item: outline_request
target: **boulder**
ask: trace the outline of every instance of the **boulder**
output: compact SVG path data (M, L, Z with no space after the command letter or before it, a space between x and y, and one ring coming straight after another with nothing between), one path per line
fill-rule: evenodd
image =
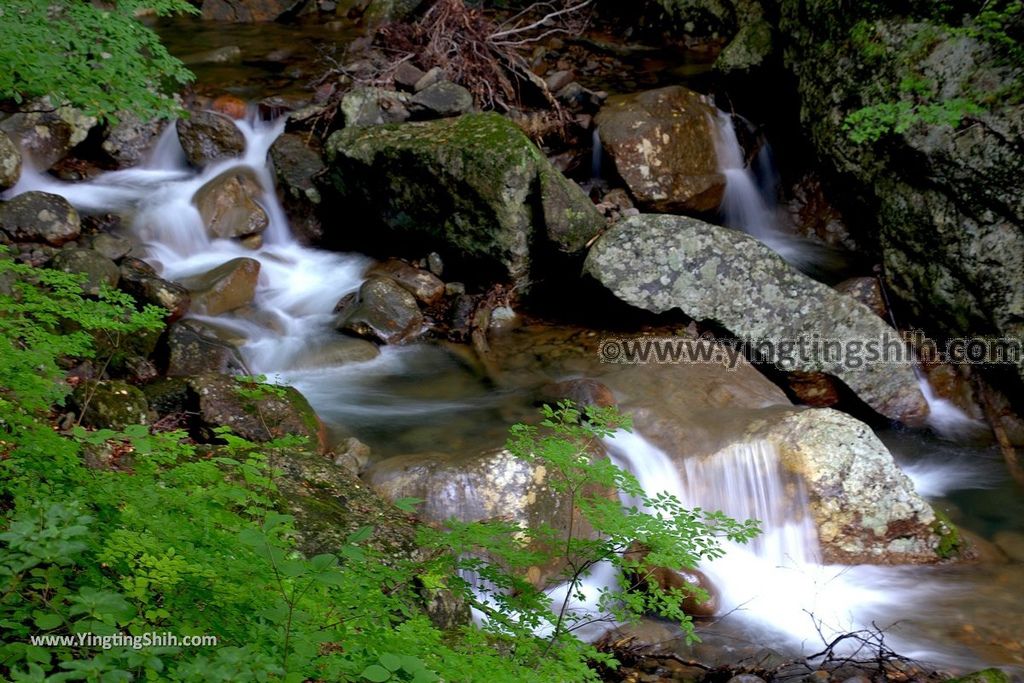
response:
M167 376L178 377L214 373L225 375L248 374L248 369L239 351L234 345L220 337L217 330L210 325L194 320L183 320L171 325L167 335L168 357Z
M823 0L812 14L797 0L783 0L780 4L779 35L786 37L785 60L798 85L803 126L835 184L843 188L847 215L864 216L865 229L881 251L891 296L909 302L912 314L956 336L986 334L1020 338L1024 333L1024 187L1019 180L1024 174L1024 104L1013 98L993 98L957 125L955 117L938 116L929 124L924 116L907 116L907 122L875 141L852 136L847 122L862 107L876 107L875 112L919 110L919 105L978 101L979 95L1019 86L1019 75L996 46L933 21L931 4L921 3L907 10L887 5L870 8L859 3L850 12L842 0ZM1024 360L1017 373L1024 378Z
M679 85L635 94L610 97L595 119L603 147L613 159L616 169L641 207L658 213L707 212L716 210L724 197L725 177L719 172L716 145L716 109L705 97Z
M181 284L190 290L193 310L198 313L214 316L240 308L252 302L259 279L260 263L254 259L241 257L233 259L203 274L183 279Z
M149 424L149 407L145 396L141 390L121 380L86 380L78 385L73 392L74 403L82 416L82 421L85 425L101 429L110 429L119 430L134 424Z
M405 94L380 88L359 86L354 88L343 95L340 106L346 127L355 127L404 122L411 116L408 110L409 97Z
M241 156L244 152L246 145L244 136L229 117L212 111L192 112L188 118L178 120L176 126L179 140L189 163L198 169L220 160Z
M109 127L101 146L104 152L122 168L133 167L142 162L156 143L168 121L160 119L143 120L132 112L117 112L117 122Z
M577 253L604 227L603 219L580 188L553 169L544 156L512 122L500 115L488 113L397 126L391 125L339 130L327 142L328 179L341 204L361 212L383 228L380 239L392 246L399 238L408 249L424 247L417 252L438 251L449 267L456 263L475 269L482 279L509 278L527 287L531 258L536 252Z
M473 107L473 98L470 92L465 88L449 81L441 81L418 92L411 100L409 104L410 112L418 118L431 118L457 116L471 111Z
M0 191L8 189L14 186L20 178L22 163L21 153L19 149L13 142L7 134L0 130Z
M407 91L414 91L417 83L427 74L423 71L408 61L402 61L395 70L394 75L395 85Z
M0 130L8 134L20 147L23 154L41 170L46 170L67 156L70 151L86 139L90 131L97 123L97 119L67 105L55 107L47 97L24 103L25 112L18 112L0 120Z
M805 483L825 562L848 564L876 563L895 564L936 562L941 559L938 546L945 531L931 508L916 492L911 481L898 467L889 452L868 426L845 414L829 409L809 409L753 421L748 428L749 439L766 439L775 445L784 468L800 476Z
M468 457L437 453L427 453L389 458L372 465L362 476L382 497L392 501L410 497L424 500L417 510L419 518L428 523L441 524L452 518L466 522L497 519L519 524L526 529L548 524L563 536L571 531L574 537L584 537L593 533L580 514L572 514L569 498L554 491L547 480L552 475L542 464L528 462L515 456L507 450L496 450ZM529 574L535 585L543 586L557 565L557 561L550 566L534 568Z
M112 288L117 286L120 276L119 268L114 262L97 251L89 249L64 249L57 253L51 264L54 269L66 272L85 275L85 280L82 286L83 292L89 295L95 296L99 294L104 284Z
M395 281L387 277L371 276L362 285L355 301L341 312L336 323L337 329L387 344L403 343L416 337L422 332L424 321L414 296Z
M17 241L42 242L55 246L74 240L79 236L81 228L79 214L66 199L58 195L36 191L23 193L0 205L0 229Z
M205 439L215 438L214 429L227 426L236 435L253 442L265 442L287 436L296 436L306 438L308 445L321 452L325 450L325 434L324 427L306 399L293 387L279 386L239 381L234 377L217 374L206 374L186 378L187 385L197 398L198 419Z
M321 204L321 194L314 181L325 168L321 154L307 144L305 136L286 132L275 140L268 152L273 165L277 192L287 216L293 233L306 244L314 244L320 241L323 235L323 227L318 214Z
M87 247L101 254L105 257L113 261L117 261L125 257L132 250L133 245L130 240L108 233L99 233L86 240Z
M221 174L209 181L195 193L193 200L211 237L218 238L234 238L262 233L269 226L269 219L266 212L258 202L263 190L257 177L249 169L232 169Z
M420 302L428 306L437 302L445 294L445 284L435 275L428 271L417 268L397 259L392 259L375 265L369 270L368 275L378 275L392 279L411 294Z
M900 359L889 363L872 362L867 343L875 344L879 357L893 345L897 354L906 351L897 333L866 306L796 271L768 247L745 234L685 217L644 215L627 218L610 229L593 245L584 268L625 303L657 313L678 309L698 320L713 320L741 339L756 344L784 370L828 373L840 379L874 410L888 418L909 422L922 421L928 410L911 365ZM834 363L825 342L837 342L846 356Z
M187 288L177 283L168 281L159 277L153 268L139 259L127 258L120 264L120 287L141 303L155 305L167 310L166 322L173 322L184 316L191 304L191 296Z

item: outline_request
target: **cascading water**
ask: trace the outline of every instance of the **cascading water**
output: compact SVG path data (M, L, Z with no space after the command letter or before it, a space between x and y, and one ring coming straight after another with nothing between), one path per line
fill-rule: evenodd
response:
M950 400L938 396L935 392L924 373L918 368L916 372L920 389L929 408L928 424L937 434L946 439L954 441L970 441L976 439L985 434L986 428L983 422L970 417Z
M276 194L266 156L271 145L283 130L284 122L270 123L252 119L235 122L247 141L243 157L218 162L198 172L188 166L173 124L167 126L146 163L137 168L107 173L89 182L67 183L26 168L18 184L6 193L7 198L33 189L61 195L83 212L119 212L141 246L144 258L167 279L178 280L203 273L236 257L258 259L261 269L251 315L195 316L241 340L241 351L250 371L295 385L328 423L356 424L406 420L479 408L482 402L404 400L396 395L374 395L373 383L415 372L412 367L439 363L436 349L383 347L380 356L364 363L324 364L322 351L339 340L331 325L337 300L358 289L370 260L362 256L323 251L302 246L293 237ZM234 240L211 238L193 201L194 194L209 181L230 169L243 169L257 178L264 190L259 202L270 220L261 247L255 251Z
M664 492L675 496L687 507L722 511L736 519L760 519L763 534L747 545L722 540L724 555L699 567L720 591L722 618L757 641L807 654L821 649L824 639L871 626L875 621L886 626L897 621L901 608L923 603L950 590L937 581L928 581L908 568L869 566L833 566L821 564L817 537L801 481L784 473L773 445L763 441L735 444L710 457L685 461L681 474L667 454L637 434L620 432L606 442L615 459L634 474L648 493ZM889 634L901 653L932 662L948 661L954 653L904 642Z

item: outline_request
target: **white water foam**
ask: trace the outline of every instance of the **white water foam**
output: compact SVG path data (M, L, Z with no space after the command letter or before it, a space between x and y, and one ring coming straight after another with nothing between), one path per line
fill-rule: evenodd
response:
M938 396L925 375L920 369L916 368L919 386L929 408L928 425L941 437L951 441L973 441L986 434L988 430L985 423L970 417L950 400Z

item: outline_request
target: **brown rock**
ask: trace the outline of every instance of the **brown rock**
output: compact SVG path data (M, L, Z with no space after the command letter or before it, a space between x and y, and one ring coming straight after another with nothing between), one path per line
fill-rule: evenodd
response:
M260 263L256 260L242 257L231 260L203 274L182 280L182 284L189 289L192 295L193 309L198 313L214 316L242 307L252 302L259 277Z
M815 407L823 408L832 407L840 402L840 397L836 383L831 377L823 373L795 371L787 374L786 381L794 396L803 404Z
M641 205L647 209L658 213L705 212L717 209L723 197L725 178L719 171L716 147L715 109L700 95L680 86L669 87L630 95L611 97L596 117L600 137L605 149L613 159L617 170Z
M556 403L560 401L569 400L579 407L609 407L617 405L612 391L604 384L592 379L574 379L543 386L540 391L540 398L543 402Z
M373 266L367 275L379 275L390 278L416 297L417 300L427 305L435 303L445 294L445 284L436 276L428 271L417 268L397 259L392 259Z
M211 106L212 110L230 117L237 120L245 119L247 112L247 106L246 102L237 97L230 95L221 95L214 99Z
M422 331L424 321L413 295L392 279L373 275L361 286L357 300L342 311L336 324L337 329L362 337L374 339L387 344L401 343L411 340Z
M256 201L263 192L258 180L249 170L232 169L214 178L197 191L193 200L201 215L211 237L230 238L256 234L263 232L269 224L269 219L265 211Z
M864 304L883 319L889 322L889 313L885 301L885 297L877 277L864 276L847 279L834 286L840 292L848 295Z
M190 118L178 120L176 126L181 145L190 164L198 168L223 159L241 156L245 149L245 138L230 118L219 113L210 111L192 112Z
M642 545L634 542L623 556L628 563L636 563L636 568L630 571L631 589L644 589L659 588L664 591L680 590L688 594L682 601L681 606L686 614L696 617L710 617L715 615L718 609L720 600L718 593L706 575L696 569L687 568L681 569L671 569L663 567L652 567L644 563L650 550ZM694 588L705 593L707 597L695 594Z

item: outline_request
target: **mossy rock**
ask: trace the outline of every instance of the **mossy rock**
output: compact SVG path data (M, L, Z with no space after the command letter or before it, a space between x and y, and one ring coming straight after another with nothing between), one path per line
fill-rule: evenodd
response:
M541 251L578 253L605 223L583 191L560 174L517 126L499 114L485 113L435 121L345 129L332 135L326 144L327 180L334 195L327 204L337 203L364 216L379 232L365 227L358 233L327 235L328 240L344 247L386 245L392 249L399 238L410 251L439 251L447 263L459 265L478 281L513 280L525 285L529 279L531 260Z
M86 426L118 430L134 424L148 424L150 420L148 401L141 390L120 380L87 380L76 387L73 393L74 404L82 415L82 421Z
M996 668L988 668L957 678L952 679L947 683L1010 683L1012 679L1006 672Z

